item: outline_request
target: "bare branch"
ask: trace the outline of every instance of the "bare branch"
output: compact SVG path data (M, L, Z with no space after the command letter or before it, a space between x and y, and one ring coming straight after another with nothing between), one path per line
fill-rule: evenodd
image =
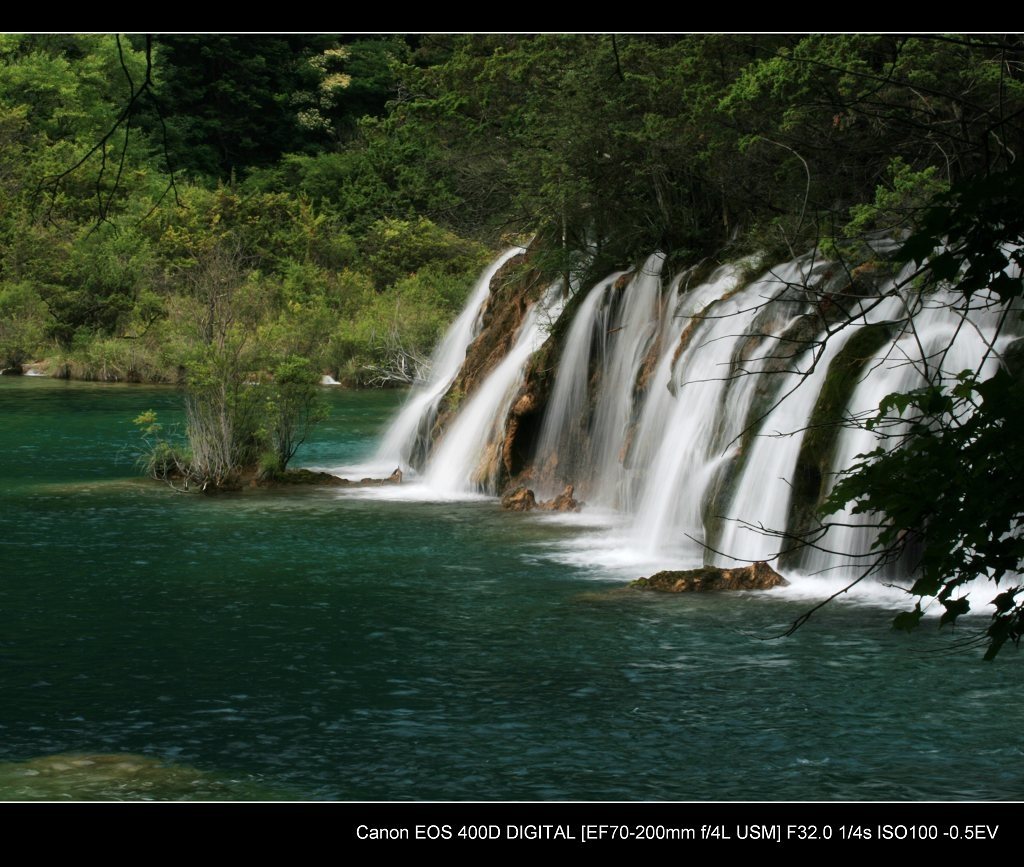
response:
M37 197L46 191L49 200L44 220L51 223L58 196L64 183L98 154L101 164L95 180L97 207L97 219L91 231L95 231L102 224L109 221L110 208L121 185L132 124L142 100L146 99L156 112L161 124L163 152L168 172L168 187L151 210L142 219L147 219L156 209L169 191L173 191L177 206L183 206L178 193L171 157L165 121L159 100L154 93L152 54L152 35L145 35L145 56L146 66L143 80L137 87L128 67L120 35L115 34L119 63L128 85L128 96L125 104L107 131L73 164L57 174L45 176L41 179L36 192ZM103 182L107 172L107 147L120 131L123 137L116 174L109 190L104 197Z

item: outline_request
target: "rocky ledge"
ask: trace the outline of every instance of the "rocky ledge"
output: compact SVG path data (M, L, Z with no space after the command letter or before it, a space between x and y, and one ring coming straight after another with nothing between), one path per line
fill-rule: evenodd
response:
M649 577L643 577L631 582L628 586L635 589L670 593L687 592L713 592L729 590L765 590L780 586L788 586L789 582L765 562L759 561L746 566L729 569L709 567L680 571L663 571Z
M533 491L523 486L517 487L503 496L501 502L502 508L511 511L521 511L540 510L570 512L579 512L583 504L574 498L574 485L567 485L561 494L550 500L538 502Z

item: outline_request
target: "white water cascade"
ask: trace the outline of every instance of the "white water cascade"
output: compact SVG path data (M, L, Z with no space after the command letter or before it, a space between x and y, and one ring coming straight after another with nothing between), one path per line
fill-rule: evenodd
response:
M489 490L493 485L502 429L511 404L521 384L527 363L531 355L541 347L553 322L558 318L564 305L561 281L556 281L545 293L541 300L532 306L524 318L513 346L506 356L481 384L446 432L431 459L424 476L425 483L436 491L452 494Z
M844 385L845 418L871 414L885 395L922 385L922 358L950 377L969 368L990 376L1012 335L993 340L1000 314L992 309L957 313L954 295L919 297L892 290L898 278L876 278L870 289L854 288L848 274L808 254L749 279L753 260L720 266L699 279L695 268L672 277L664 275L666 256L655 252L637 271L612 273L572 302L572 320L561 331L544 414L530 436L534 456L523 479L543 498L571 483L589 506L618 512L628 548L642 559L667 560L682 566L774 558L782 549L780 538L795 522L794 478L801 468L803 439L834 368L854 379ZM559 281L526 313L508 353L464 401L431 453L421 479L428 488L442 494L499 493L511 480L502 475L500 455L508 415L524 383L531 358L544 344L566 301ZM431 429L440 400L456 380L467 347L477 331L490 277L517 251L512 250L488 269L436 356L432 380L414 392L384 440L378 456L407 460L413 445ZM793 565L803 571L835 570L847 576L870 548L874 531L847 513L826 539L825 546L848 556L811 550L800 553ZM876 435L859 425L840 428L826 452L823 497L836 474L877 445ZM850 341L869 325L885 342L866 359ZM846 326L822 339L841 302ZM906 305L917 303L928 308L911 317Z
M635 383L649 347L658 330L661 299L661 271L666 256L657 252L627 281L621 280L626 272L617 272L590 291L571 327L540 437L538 454L556 457L549 469L555 471L559 453L573 458L572 468L563 468L557 476L578 475L580 465L587 464L586 477L573 479L587 497L599 502L617 506L627 480L621 457L622 445L630 427ZM595 397L593 417L585 432L576 428L585 404L590 399L591 357L598 359L596 375L601 385ZM550 481L544 491L562 487Z
M638 430L638 439L646 442L652 456L648 470L639 481L634 532L641 548L653 554L664 551L694 563L705 557L700 545L705 539L705 508L725 469L739 454L739 442L759 383L757 356L770 356L777 347L765 347L761 334L779 331L787 322L757 322L788 308L778 304L779 296L807 277L805 263L797 261L721 297L686 319L680 337L691 329L684 345L675 340L664 352L675 360L659 366L663 379L651 384L656 401L663 389L673 396L667 409L643 417L649 427Z
M435 351L431 361L429 378L414 388L404 406L388 429L378 449L374 462L384 467L400 466L408 470L414 446L418 440L428 435L436 415L438 404L454 381L465 359L468 347L479 332L484 309L490 294L492 280L504 264L514 257L526 251L520 247L512 247L504 252L485 269L471 291L465 307L447 332Z

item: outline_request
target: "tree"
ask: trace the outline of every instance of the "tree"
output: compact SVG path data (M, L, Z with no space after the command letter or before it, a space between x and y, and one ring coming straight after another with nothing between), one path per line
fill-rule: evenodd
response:
M291 103L292 94L316 79L315 71L307 66L304 59L329 38L313 36L166 35L157 38L158 94L167 118L173 151L178 155L179 164L212 177L227 179L235 172L244 173L249 167L271 163L284 152L305 150L309 137Z
M320 395L318 374L307 359L300 356L289 356L281 361L274 370L273 379L265 389L267 393L265 415L270 449L269 456L261 460L261 474L268 477L284 472L299 446L306 440L316 425L327 417L327 408Z
M218 234L203 235L197 247L179 261L180 276L188 287L188 310L191 314L192 332L179 360L185 372L184 387L187 448L174 453L174 470L166 469L171 451L157 439L156 461L151 456L147 463L157 477L179 476L190 489L209 491L235 487L249 473L268 477L284 472L299 445L327 414L317 391L318 375L310 360L284 353L272 330L265 327L275 288L250 267L255 260L234 228L225 228Z

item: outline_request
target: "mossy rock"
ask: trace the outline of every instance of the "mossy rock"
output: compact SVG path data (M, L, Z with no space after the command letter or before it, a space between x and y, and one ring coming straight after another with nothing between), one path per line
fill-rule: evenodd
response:
M877 323L862 327L849 340L831 362L802 441L792 481L793 487L786 534L792 539L800 539L817 525L817 515L829 488L829 478L844 415L866 365L894 336L895 326L890 323ZM783 565L792 566L799 552L799 542L784 554Z

